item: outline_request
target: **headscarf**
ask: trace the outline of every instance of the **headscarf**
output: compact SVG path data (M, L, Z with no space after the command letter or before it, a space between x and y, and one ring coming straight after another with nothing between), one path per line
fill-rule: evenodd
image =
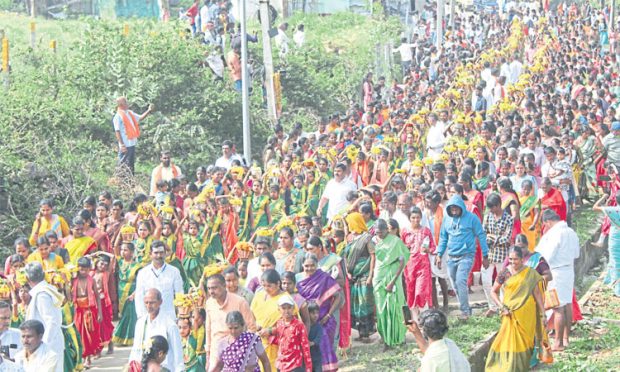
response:
M361 213L357 212L353 212L346 216L345 220L346 220L349 230L357 234L365 232L368 230L364 219Z

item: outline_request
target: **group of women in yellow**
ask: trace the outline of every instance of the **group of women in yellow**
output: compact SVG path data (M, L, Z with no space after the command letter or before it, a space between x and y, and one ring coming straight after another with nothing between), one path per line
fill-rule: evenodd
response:
M457 18L456 27L445 34L445 49L423 51L430 34L420 38L402 83L375 84L371 73L364 78L364 105L352 105L345 115L333 114L309 131L300 124L276 126L262 154L262 165L246 166L229 141L222 143L223 156L210 167L199 166L193 179L161 170L150 197L139 193L127 204L106 191L87 197L69 222L55 212L53 200L41 200L29 237L15 240L15 252L5 262L3 295L13 303L13 322L19 324L30 298L20 270L26 262L39 261L62 295L66 371L88 368L104 349L113 354L115 345L132 345L137 318L134 304L137 273L149 264L153 242L164 242L167 263L180 270L186 292L175 301L186 371L336 371L354 336L360 343L372 343L377 332L386 350L404 343L408 327L424 355L421 361L423 371L466 371L470 368L454 342L443 337L449 329L438 299L440 291L446 313L450 296L458 295L462 321L471 316L467 293L480 274L490 282L488 316L497 312L502 325L486 359L486 370L526 371L568 346L571 322L581 318L572 287L574 277L538 248L538 243L569 223L574 209L599 187L613 194L595 206L606 213L611 228L609 284L618 288L618 252L615 203L620 159L620 122L616 121L618 67L614 56L588 42L596 37L586 32L590 14L574 6L541 14L526 8L503 15L477 15L471 19ZM154 339L153 360L165 355L168 346ZM208 315L224 308L228 309L215 330ZM477 239L464 236L465 224L473 226ZM238 296L220 303L222 291ZM555 347L549 347L551 327Z

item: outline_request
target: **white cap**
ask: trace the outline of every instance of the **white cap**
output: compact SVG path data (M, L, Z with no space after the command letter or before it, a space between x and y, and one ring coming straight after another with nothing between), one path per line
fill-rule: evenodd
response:
M278 301L278 306L281 306L287 304L292 306L296 305L295 304L293 300L290 296L286 295L283 296L282 295Z

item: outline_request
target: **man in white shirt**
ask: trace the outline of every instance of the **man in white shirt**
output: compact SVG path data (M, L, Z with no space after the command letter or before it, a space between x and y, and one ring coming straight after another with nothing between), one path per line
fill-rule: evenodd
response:
M15 359L15 355L23 348L21 340L21 335L19 331L9 327L11 320L11 305L5 301L0 301L0 344L4 347L8 347L8 355L3 355L4 358L8 357L13 360Z
M55 287L47 283L44 279L44 272L42 266L39 262L30 262L25 267L26 276L32 289L30 291L31 301L28 307L26 315L26 320L36 320L42 323L44 327L42 341L54 352L60 356L63 355L65 344L61 328L62 322L62 315L61 308L64 296L57 291ZM61 356L56 363L56 372L64 372L63 359ZM24 339L22 338L25 347L26 347Z
M200 8L199 15L200 13L201 26L201 30L199 31L205 32L206 30L206 26L207 22L212 21L209 14L209 5L210 1L209 0L204 0L204 5Z
M167 341L169 346L169 350L164 361L162 362L162 366L173 372L181 372L185 370L185 366L183 356L183 347L180 334L175 319L160 311L162 303L162 294L157 288L150 288L144 296L142 305L146 308L146 313L138 318L136 325L134 341L132 349L128 360L142 362L143 346L145 341L149 340L154 336L163 336Z
M407 42L407 38L403 37L401 40L401 45L397 48L393 50L394 53L398 52L401 57L401 63L403 75L405 75L410 68L412 63L413 57L413 48L415 48L415 44L411 44Z
M177 293L183 293L183 281L178 269L165 263L165 246L162 241L154 240L151 245L151 255L152 263L140 270L137 277L135 296L136 313L138 317L143 316L146 312L144 300L146 294L149 289L154 288L158 289L163 299L163 305L160 313L168 316L173 319L176 319L175 309L173 304L174 298Z
M555 290L559 301L559 306L553 309L555 333L554 351L562 351L565 347L564 342L568 340L572 318L572 304L575 279L574 261L580 256L580 248L578 236L559 216L556 212L547 208L542 214L542 222L546 232L541 238L535 250L543 256L551 269L552 279L548 284L547 291Z
M289 44L290 40L286 33L288 29L288 23L284 21L278 28L278 32L274 39L276 44L280 51L280 57L282 58L288 54L289 48Z
M232 141L228 140L224 140L222 144L222 156L215 161L215 166L229 170L232 166L232 162L235 160L239 160L242 164L243 162L240 156L234 153L233 148L234 147Z
M397 221L400 229L407 228L410 224L409 219L405 213L401 209L397 208L397 203L399 198L394 191L389 191L385 193L381 202L381 209L380 213L379 218L389 221L389 219L393 219ZM406 199L404 205L407 201Z
M521 74L523 69L523 65L521 61L519 61L515 54L515 56L513 60L510 64L510 75L509 80L510 84L515 84L518 80Z
M436 113L431 113L428 117L428 121L430 126L427 135L427 145L428 155L432 157L433 156L442 153L446 138L444 134L445 128L443 122L438 122Z
M21 335L24 349L16 354L16 364L26 372L51 372L58 371L58 366L62 360L62 353L56 353L43 341L45 330L43 323L37 320L28 320L20 325Z
M357 191L357 185L346 176L346 165L342 163L338 163L335 167L334 172L334 178L328 182L322 195L317 210L317 215L321 216L323 209L328 202L327 219L330 220L348 205L347 196L350 191Z
M303 24L299 24L301 25L298 25L297 29L293 36L293 40L297 47L301 48L305 42L305 27Z

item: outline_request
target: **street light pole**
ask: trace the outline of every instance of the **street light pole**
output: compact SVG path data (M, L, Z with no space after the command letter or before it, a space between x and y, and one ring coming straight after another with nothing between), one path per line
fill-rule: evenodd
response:
M436 47L438 50L442 50L443 38L443 24L445 5L445 0L437 0L436 23Z
M241 60L242 82L242 109L243 131L243 144L244 158L249 166L251 163L251 136L249 110L249 80L247 64L248 59L247 46L247 27L246 4L246 0L240 0L241 4L240 14L241 22Z
M271 39L269 35L270 22L269 7L269 0L260 0L260 19L263 41L262 39L263 47L263 58L265 73L265 81L267 97L267 109L269 118L274 125L277 119L273 75L273 61L271 43Z

